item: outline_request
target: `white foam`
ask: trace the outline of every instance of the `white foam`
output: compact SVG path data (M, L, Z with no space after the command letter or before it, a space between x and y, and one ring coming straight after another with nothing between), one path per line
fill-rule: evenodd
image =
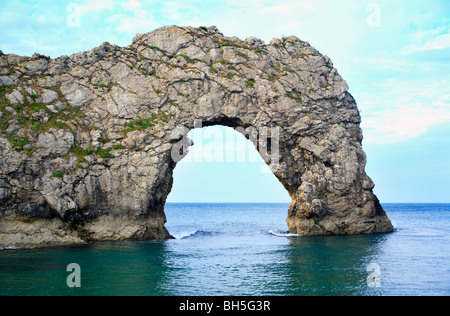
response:
M5 247L0 246L0 250L17 250L22 248L20 248L8 245L3 246Z
M193 230L195 231L187 232L186 234L186 232L178 234L173 235L174 238L175 236L175 239L182 239L187 238L197 233L197 230Z
M295 234L287 232L281 232L270 230L269 229L269 233L275 236L280 237L296 237L303 236L300 234Z

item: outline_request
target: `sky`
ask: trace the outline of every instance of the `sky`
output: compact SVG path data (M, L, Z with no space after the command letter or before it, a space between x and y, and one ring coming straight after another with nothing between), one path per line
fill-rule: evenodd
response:
M349 92L355 97L362 118L363 146L368 160L366 171L376 184L374 191L382 202L450 202L450 0L412 0L380 1L351 0L331 1L284 0L266 1L262 0L188 1L99 0L46 1L0 0L0 48L3 52L30 56L35 52L54 58L93 48L106 41L123 46L129 45L136 33L146 33L164 25L197 26L216 26L225 36L236 36L242 39L253 35L269 43L273 37L294 35L308 42L323 54L329 56L349 87ZM275 177L265 169L261 159L222 161L181 161L174 171L174 186L168 200L172 202L290 202L290 197ZM212 137L225 134L225 128L204 129L203 140L198 134L195 143L202 143L206 148L192 147L191 151L240 151L246 146L249 158L253 155L248 143L237 135L234 143L226 143L226 137Z

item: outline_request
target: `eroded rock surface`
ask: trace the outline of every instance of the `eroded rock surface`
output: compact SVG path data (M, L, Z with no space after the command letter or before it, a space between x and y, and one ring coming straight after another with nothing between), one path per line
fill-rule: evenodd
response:
M292 197L287 220L290 232L307 235L350 234L372 233L392 231L392 225L372 191L374 184L364 171L366 158L361 146L360 116L354 98L347 92L348 88L329 59L305 42L293 36L272 40L269 45L253 37L244 40L226 37L214 27L202 28L167 26L143 35L138 34L127 48L106 43L89 51L52 59L36 54L31 57L0 54L0 247L40 247L84 243L95 240L150 239L171 238L165 227L164 204L172 186L172 173L176 163L171 156L171 152L188 130L194 128L194 119L202 120L204 126L218 124L245 129L279 126L279 164L268 161L268 165Z

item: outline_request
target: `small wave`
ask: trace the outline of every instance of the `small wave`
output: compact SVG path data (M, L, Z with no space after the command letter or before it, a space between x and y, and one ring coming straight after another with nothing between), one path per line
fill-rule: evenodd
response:
M175 239L182 239L187 238L191 236L192 236L197 233L197 230L193 230L195 231L187 232L188 233L182 232L183 233L173 235L174 238L175 236Z
M1 245L0 247L0 251L3 250L18 250L22 248L20 248L8 245L7 245L3 247Z
M182 239L194 237L200 237L211 236L215 234L216 233L206 231L198 230L193 230L195 231L185 232L181 232L183 233L172 235L176 238L174 239Z
M296 237L303 236L300 234L296 234L290 233L287 231L283 232L277 231L269 230L269 234L279 237Z

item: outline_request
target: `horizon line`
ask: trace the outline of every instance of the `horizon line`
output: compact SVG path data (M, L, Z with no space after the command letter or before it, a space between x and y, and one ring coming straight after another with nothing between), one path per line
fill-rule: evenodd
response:
M168 202L164 203L167 204L171 203L173 204L180 203L178 204L185 203L207 204L209 203L226 204L276 204L274 203L281 204L288 204L291 202L251 202L247 201L243 202L223 202L203 201L197 202L193 201L189 201L183 202L175 201L177 202ZM450 202L380 202L380 204L450 204Z

